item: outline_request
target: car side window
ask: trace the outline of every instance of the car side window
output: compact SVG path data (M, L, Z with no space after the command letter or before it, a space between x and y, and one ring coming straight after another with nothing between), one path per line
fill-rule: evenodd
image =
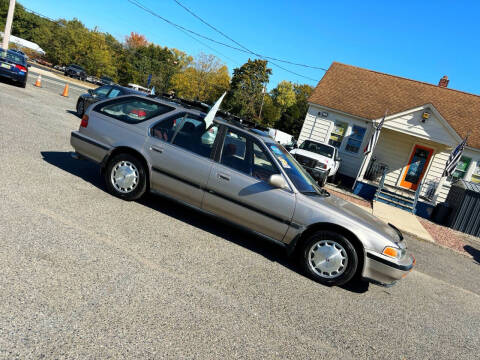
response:
M220 162L222 164L245 174L250 175L251 173L250 167L250 163L247 152L247 138L241 134L236 132L232 130L227 130L225 136L223 144Z
M188 115L183 117L180 123L177 123L178 129L175 131L173 139L173 144L192 152L205 157L211 157L214 144L218 131L218 127L214 124L207 129L203 117L190 115Z
M113 88L108 95L108 98L113 98L119 96L121 92L119 89L115 88Z
M271 162L270 158L264 150L259 146L255 143L253 143L253 159L252 176L258 179L267 182L272 174L280 174L278 168Z
M94 93L98 96L106 96L109 91L110 91L111 87L109 86L103 86L94 90Z
M142 97L133 96L131 97L126 97L114 99L99 104L93 109L96 111L107 116L111 117L126 123L135 124L152 118L166 113L175 109L174 108Z

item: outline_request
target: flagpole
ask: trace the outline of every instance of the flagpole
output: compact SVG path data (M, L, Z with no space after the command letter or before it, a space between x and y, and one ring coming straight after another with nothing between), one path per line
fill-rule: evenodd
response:
M461 158L469 136L471 132L468 132L464 140L458 145L452 151L445 165L445 169L439 181L439 183L434 193L432 201L434 203L436 203L439 196L442 188L447 178L455 172L457 165ZM456 154L457 150L459 152Z
M358 181L359 177L363 171L367 157L368 158L370 159L376 146L376 141L370 152L363 156L362 162L358 172L357 173L354 183L351 190L355 190L356 185ZM375 126L375 122L373 119L373 125L372 127L374 131L371 135L372 138L377 130L377 127L381 125L383 128L383 123L387 115L388 111L388 108L385 112L384 116L378 126Z

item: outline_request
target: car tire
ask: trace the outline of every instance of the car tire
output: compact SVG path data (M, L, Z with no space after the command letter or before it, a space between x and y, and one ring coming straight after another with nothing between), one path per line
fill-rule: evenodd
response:
M127 153L123 153L116 155L109 160L104 173L106 185L109 193L124 200L131 201L136 200L143 196L147 187L147 178L145 166L143 164L137 157Z
M333 231L326 231L322 230L314 233L308 237L301 248L300 257L301 264L303 269L310 278L324 285L331 286L340 286L350 281L356 274L359 262L357 253L354 246L348 238L343 235Z
M27 81L25 80L24 82L20 83L20 87L25 88L26 88Z
M83 100L79 99L77 103L76 111L78 116L81 117L85 114L85 102Z

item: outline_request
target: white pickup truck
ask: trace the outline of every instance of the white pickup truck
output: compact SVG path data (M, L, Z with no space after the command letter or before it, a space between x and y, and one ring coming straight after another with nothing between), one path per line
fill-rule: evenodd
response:
M330 145L309 140L305 140L300 146L301 147L291 150L290 152L303 167L323 186L326 181L327 177L333 178L337 172L337 171L340 166L341 160L338 153L338 149Z

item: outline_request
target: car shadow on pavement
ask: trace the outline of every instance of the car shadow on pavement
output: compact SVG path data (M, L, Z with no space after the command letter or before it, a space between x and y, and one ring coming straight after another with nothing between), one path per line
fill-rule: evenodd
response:
M78 111L72 110L66 110L66 114L67 113L74 115L79 118L80 118L80 117L77 112Z
M277 244L268 241L231 224L195 210L162 196L153 194L148 194L136 202L163 214L181 221L257 253L269 260L280 264L302 276L306 276L298 265L294 257L288 256L284 248ZM100 174L100 168L95 164L89 161L72 159L72 152L61 152L45 151L41 153L44 161L84 180L95 186L101 190L107 192L102 178ZM364 293L368 291L369 283L356 278L348 284L341 287L345 290L355 293Z
M43 160L50 164L55 166L60 169L72 174L90 183L103 191L106 191L103 180L101 175L99 166L89 161L83 160L77 160L72 157L73 152L66 152L45 151L41 152Z
M477 249L469 245L465 245L464 248L464 250L472 256L474 261L478 264L480 265L480 250Z

